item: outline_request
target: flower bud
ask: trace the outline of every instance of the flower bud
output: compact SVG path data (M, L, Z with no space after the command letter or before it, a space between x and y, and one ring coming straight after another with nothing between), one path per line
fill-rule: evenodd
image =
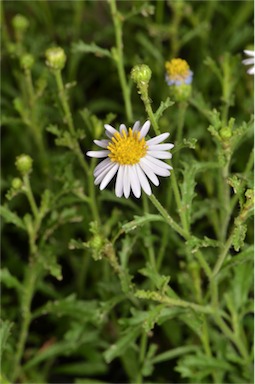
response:
M11 185L13 189L18 190L22 187L23 184L21 179L19 178L14 178L12 181Z
M222 127L220 131L219 134L220 132L220 136L223 140L227 140L231 138L232 134L231 128L229 127L223 127L223 129Z
M16 162L15 163L16 167L21 174L24 175L28 174L32 170L32 166L33 160L29 155L23 154L16 158Z
M132 68L131 72L131 76L132 80L136 83L147 83L150 81L151 75L151 69L145 64L140 64L142 65L137 65Z
M34 63L34 57L30 54L24 54L20 59L20 63L21 67L25 70L27 70L31 69Z
M52 69L58 70L62 70L64 68L66 61L66 55L64 51L61 47L54 47L47 49L45 53L46 59L46 65L48 66Z
M12 20L12 24L15 30L19 32L25 32L29 25L29 20L25 17L23 15L17 14L17 16L16 14Z

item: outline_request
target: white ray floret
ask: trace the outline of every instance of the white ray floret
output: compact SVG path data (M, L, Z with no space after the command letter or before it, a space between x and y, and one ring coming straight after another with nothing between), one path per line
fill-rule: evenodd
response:
M249 50L244 50L244 52L247 56L251 56L250 57L242 61L243 64L248 65L252 65L252 67L247 70L247 73L251 75L254 75L255 73L255 51Z
M148 195L151 195L152 191L148 178L154 185L159 186L159 180L157 176L161 176L166 177L170 175L171 166L160 159L171 159L172 155L169 151L175 146L171 143L165 143L161 144L169 135L169 133L164 133L157 136L146 141L144 137L148 134L151 122L147 121L141 126L138 120L132 128L127 129L124 124L120 124L119 131L107 123L105 126L105 132L108 139L98 140L94 140L95 144L102 149L98 151L88 151L87 156L98 158L105 158L94 169L95 184L99 186L100 190L104 190L116 174L115 192L116 196L128 198L132 190L135 197L140 198L142 190Z

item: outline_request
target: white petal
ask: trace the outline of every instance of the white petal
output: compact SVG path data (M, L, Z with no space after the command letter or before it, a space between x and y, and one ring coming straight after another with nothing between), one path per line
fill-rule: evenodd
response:
M139 131L140 126L140 122L138 121L136 121L133 126L133 132L138 131Z
M143 161L152 171L154 173L157 175L161 176L166 177L170 175L170 171L169 170L158 166L159 165L154 164L146 159L144 156Z
M102 148L107 148L107 145L108 147L110 141L106 139L104 140L94 140L94 143L98 146Z
M146 136L150 128L150 121L146 121L142 127L140 131L140 137L141 139Z
M147 195L151 195L152 192L151 189L150 185L142 169L138 163L136 168L138 176L138 177L142 188L145 192Z
M140 159L140 163L139 161L140 166L146 175L152 182L153 184L157 186L159 185L159 181L157 177L150 167L142 160L144 159Z
M168 164L151 156L147 154L144 158L150 162L162 168L168 169L172 169L172 167Z
M94 171L94 177L96 178L100 173L104 171L104 169L109 165L114 163L109 159L111 158L108 158L104 160L98 164Z
M123 131L127 133L127 129L125 125L126 124L121 124L119 128L119 131L120 133L123 132Z
M112 136L118 132L117 130L110 125L109 124L105 124L104 126L107 132L106 131L106 135L108 131L111 135Z
M108 150L104 150L100 151L89 151L85 154L88 156L98 158L102 158L108 156L108 154L111 152Z
M108 184L116 173L118 169L119 165L120 164L115 163L113 167L110 170L105 176L100 185L100 190L103 190Z
M149 150L148 149L147 154L155 158L162 159L170 159L172 158L172 154L170 152L162 151L151 151Z
M246 65L254 64L254 58L250 58L242 60L242 63Z
M110 171L114 166L116 164L112 163L108 165L107 165L102 172L101 171L95 179L94 184L97 185L101 183L101 182L104 178Z
M150 151L154 150L158 151L167 150L171 150L174 146L175 145L171 143L167 143L165 144L149 145L148 148Z
M130 188L131 184L130 183L129 171L129 167L130 166L126 165L124 167L124 173L123 177L124 185L124 195L127 199L129 197L130 193Z
M171 133L165 132L167 133L163 133L145 142L148 144L151 145L153 144L154 145L159 143L165 140L170 134Z
M136 165L132 166L131 165L129 169L130 177L131 187L133 192L135 196L135 197L140 198L141 194L141 186L137 173Z
M249 56L255 56L255 51L249 50L244 50L244 53Z
M255 67L253 67L249 69L247 71L248 74L255 74Z
M121 197L123 194L124 182L123 178L124 172L124 166L122 165L120 165L118 170L116 182L115 187L115 193L117 197Z

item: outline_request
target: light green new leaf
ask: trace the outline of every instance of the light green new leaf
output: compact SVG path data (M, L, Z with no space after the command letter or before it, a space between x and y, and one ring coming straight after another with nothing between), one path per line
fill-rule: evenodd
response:
M25 226L22 220L17 214L13 212L8 208L4 206L0 206L0 214L4 219L7 223L11 223L20 228L25 230Z
M139 326L132 329L129 328L124 334L120 336L118 340L115 344L111 345L109 349L104 353L104 357L107 363L109 363L114 359L117 357L121 356L126 350L137 338L141 332L141 327Z
M100 47L94 43L88 44L87 44L82 41L77 42L79 43L75 43L72 45L72 49L73 53L92 53L96 55L94 56L101 57L108 57L112 58L111 52L108 50Z
M15 276L11 275L11 274L7 268L5 268L0 270L0 279L1 283L5 284L8 288L15 288L20 294L23 290L23 286L22 285Z
M134 220L123 225L122 226L123 230L127 233L136 229L138 228L136 227L142 226L147 223L150 222L156 221L160 221L164 222L165 221L162 217L162 216L155 214L146 214L143 216L134 216Z

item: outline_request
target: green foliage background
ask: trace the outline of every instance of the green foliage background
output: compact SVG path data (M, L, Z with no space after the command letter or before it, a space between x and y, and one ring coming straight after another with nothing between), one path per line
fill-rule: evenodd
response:
M117 10L115 1L2 1L2 8L2 207L2 314L1 329L2 383L143 383L253 383L252 360L253 312L253 229L251 216L253 207L253 80L242 63L244 49L250 48L253 36L253 1L117 1ZM85 152L92 148L93 140L102 137L105 123L133 125L136 120L146 121L148 111L130 77L132 66L146 63L152 72L149 88L151 112L161 132L171 132L170 142L175 143L172 162L174 170L169 178L161 180L159 187L153 189L156 198L116 198L112 183L104 192L93 186L93 170L97 162L86 158ZM172 103L169 97L174 98L164 80L164 62L175 57L186 59L194 73L192 96L186 101ZM62 71L54 71L45 64L45 50L55 46L61 46L67 55L66 65ZM20 173L15 165L16 157L27 153L33 160L33 171Z

